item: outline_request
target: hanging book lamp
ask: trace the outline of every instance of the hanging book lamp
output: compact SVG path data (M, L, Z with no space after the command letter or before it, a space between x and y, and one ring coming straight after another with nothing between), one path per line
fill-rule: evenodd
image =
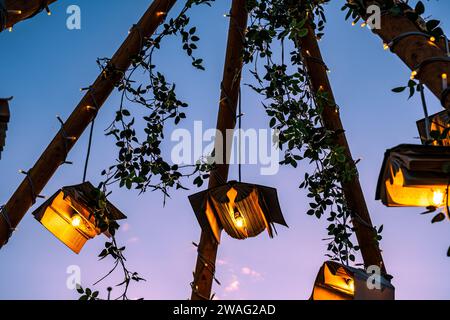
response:
M275 231L274 224L276 223L288 227L283 216L279 203L276 189L269 187L246 183L231 181L226 184L189 196L189 200L199 223L203 231L207 232L211 232L218 243L220 242L220 232L223 228L231 237L238 239L244 239L257 236L266 229L272 238Z
M56 193L36 210L33 213L34 217L46 228L73 251L78 254L86 242L91 239L102 233L109 237L107 226L101 226L95 217L95 211L98 206L98 191L90 182L86 182L79 185L64 187ZM127 218L124 214L108 201L106 200L104 213L106 220L121 220Z
M333 261L326 261L320 269L315 282L311 300L394 300L395 294L395 290L390 281L379 275L373 275L373 279L369 279L370 275L364 270L342 265Z
M448 198L448 187L450 180L450 147L418 145L403 144L386 151L378 182L376 194L376 200L381 200L383 204L389 207L435 207L437 208L446 206Z
M417 126L420 136L420 138L423 144L426 144L428 140L429 132L438 132L442 135L444 135L441 141L443 146L450 146L450 110L445 110L430 116L429 118L425 118L417 121ZM434 141L432 145L438 145L438 141ZM429 127L429 131L426 128Z

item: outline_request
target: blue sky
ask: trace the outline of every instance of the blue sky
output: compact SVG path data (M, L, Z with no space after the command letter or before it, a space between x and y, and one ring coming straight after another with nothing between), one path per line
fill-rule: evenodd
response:
M382 247L387 270L393 275L398 299L450 299L450 282L441 280L448 272L450 264L445 252L450 244L449 223L431 225L428 217L420 216L420 209L387 209L374 200L376 182L385 149L404 143L418 143L415 121L422 117L420 102L416 96L408 102L405 96L391 93L391 88L406 84L410 72L395 55L383 50L381 40L367 28L351 27L340 10L341 1L334 1L327 9L328 24L326 37L320 42L324 57L332 72L330 76L354 157L363 159L359 165L360 177L374 225L384 225ZM112 55L127 35L129 27L136 22L151 2L147 0L122 1L116 0L76 1L68 2L61 0L52 6L53 16L43 14L16 26L13 33L4 32L0 34L1 97L14 96L11 106L12 117L5 149L0 162L0 203L5 203L24 177L17 172L32 166L59 128L55 115L67 118L82 96L78 88L89 86L98 74L96 58ZM305 299L309 297L315 277L325 258L325 222L307 216L308 198L297 186L306 169L300 165L298 169L282 168L277 176L260 176L258 166L244 166L244 180L277 187L282 208L290 228L279 228L279 234L274 240L265 235L244 241L237 241L225 236L219 249L217 276L223 285L213 287L219 299ZM129 218L117 237L125 245L130 268L141 273L148 281L133 287L130 297L152 299L188 299L196 255L192 242L199 240L200 230L187 199L188 192L175 192L164 208L161 193L140 195L124 190L114 190L111 199ZM66 288L67 266L81 266L83 286L90 286L112 265L107 261L96 262L104 241L99 237L89 242L78 257L58 241L28 214L24 219L8 245L0 251L0 299L74 299L78 295ZM180 126L192 130L194 120L201 120L205 128L215 127L228 24L228 19L222 16L229 10L230 1L219 0L212 8L196 8L191 15L201 37L199 54L205 59L206 72L200 72L193 69L188 58L183 54L177 39L168 40L155 61L169 79L177 83L178 95L189 103L188 118ZM119 102L117 94L113 94L100 112L96 125L89 177L94 184L100 180L100 171L115 160L114 142L102 133L112 120ZM48 184L43 193L49 197L62 186L81 182L87 139L86 133L68 156L75 165L61 167ZM258 97L248 89L243 89L244 128L266 128L268 122ZM446 1L432 1L427 4L427 14L442 20L444 29L450 32L450 20L442 13L449 12L450 4ZM82 30L70 31L65 27L66 9L70 4L79 4L82 15ZM431 111L438 111L440 107L433 95L427 94ZM117 278L101 285L99 290L117 282ZM232 166L230 178L237 178L237 168ZM165 152L170 152L173 143L164 143ZM244 73L244 82L251 80L250 74Z

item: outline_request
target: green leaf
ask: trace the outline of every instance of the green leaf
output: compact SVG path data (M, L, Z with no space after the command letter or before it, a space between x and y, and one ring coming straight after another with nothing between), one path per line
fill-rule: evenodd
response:
M397 87L393 89L392 88L392 92L399 93L403 92L406 88L405 86L401 87Z
M441 212L439 213L432 219L432 223L435 223L443 221L445 219L445 215Z
M416 14L421 15L424 13L425 13L425 7L423 3L421 2L423 1L419 1L416 5L415 10Z

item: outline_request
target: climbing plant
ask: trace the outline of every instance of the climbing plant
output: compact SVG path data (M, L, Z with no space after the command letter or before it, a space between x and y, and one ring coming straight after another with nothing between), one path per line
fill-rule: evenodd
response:
M141 52L132 58L132 66L126 71L116 69L109 58L99 58L98 63L103 76L107 78L119 73L121 80L114 85L121 94L120 103L113 122L107 129L106 135L114 138L118 153L116 161L102 172L103 180L98 187L98 201L95 207L94 213L101 227L107 229L112 236L112 240L105 243L105 247L99 255L100 260L110 257L114 260L112 269L94 285L98 284L119 269L123 270L123 281L116 286L124 288L116 299L128 299L128 290L131 283L145 280L137 273L128 269L124 255L125 247L118 245L115 235L120 226L116 222L107 220L105 212L106 197L109 196L108 188L116 183L122 188L139 190L141 194L150 191L159 191L163 193L165 202L170 189L188 189L184 185L183 179L195 176L194 183L198 186L202 185L213 165L201 159L195 164L184 166L172 165L162 156L161 145L164 138L164 128L170 120L176 125L186 118L185 110L189 105L177 98L175 83L171 83L152 61L154 57L161 47L164 39L170 36L177 36L181 38L182 49L191 60L191 64L195 69L204 70L202 59L195 56L199 38L196 27L191 25L187 14L194 6L209 5L215 0L188 0L177 16L166 20L160 27L159 32L152 38L141 38ZM79 286L78 291L82 300L99 300L99 291ZM131 108L138 108L147 114L141 119L137 120ZM145 124L143 132L136 130L136 123ZM139 28L133 27L129 32L139 32ZM111 294L111 287L107 290Z
M323 37L326 20L324 6L328 1L248 0L251 22L245 34L245 45L244 62L251 66L251 71L256 82L248 85L263 97L265 110L270 119L269 126L279 131L279 147L285 152L282 164L297 167L300 161L309 164L310 171L306 172L299 186L307 191L307 196L311 200L307 214L319 218L325 217L329 223L327 228L329 237L326 239L329 258L347 264L356 261L355 253L360 248L352 242L354 230L350 223L357 213L350 211L343 191L342 184L351 180L356 174L354 164L346 157L344 148L336 144L336 137L343 132L330 131L323 125L321 116L324 108L330 108L327 93L323 91L314 92L310 85L304 62L299 50L300 40L310 32L307 25L311 26L318 38ZM287 60L283 50L287 41L297 49L290 52ZM381 240L382 227L374 230L375 242ZM282 46L281 58L275 59L275 51Z
M444 38L444 41L448 41L444 34L440 21L432 18L423 18L426 12L426 8L423 1L416 1L415 6L411 7L410 1L396 0L374 0L370 1L360 0L349 0L341 9L346 12L346 20L351 18L355 24L366 15L366 9L369 4L377 4L380 8L382 12L387 12L394 16L404 16L414 23L422 33L429 36L431 42L435 42L439 39ZM410 78L405 86L396 87L391 90L396 93L408 92L408 99L412 98L417 93L424 95L425 88L423 84L416 80L417 70L413 70ZM441 210L433 206L427 207L423 214L436 213L431 220L432 224L444 221L450 210L448 203L448 194L449 186L447 186L447 197L445 209ZM430 133L430 139L424 143L428 145L432 144L443 145L449 134L450 128L445 128L442 132L438 130L432 130ZM446 168L446 172L450 175L450 168ZM450 257L450 247L446 255ZM385 44L385 49L389 48L388 44Z

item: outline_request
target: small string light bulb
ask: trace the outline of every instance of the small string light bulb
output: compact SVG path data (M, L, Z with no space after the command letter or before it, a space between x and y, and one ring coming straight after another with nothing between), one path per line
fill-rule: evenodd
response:
M413 72L412 70L411 76L411 80L414 80L418 73L417 69L416 71L415 69Z
M361 28L365 28L367 26L367 22L364 21L361 25Z
M431 36L429 40L432 42L436 42L436 38L433 36Z
M443 90L446 90L448 86L448 81L447 83L448 75L445 73L444 72L441 76L442 80L442 84Z
M383 43L383 48L384 50L388 50L390 47L388 43Z

